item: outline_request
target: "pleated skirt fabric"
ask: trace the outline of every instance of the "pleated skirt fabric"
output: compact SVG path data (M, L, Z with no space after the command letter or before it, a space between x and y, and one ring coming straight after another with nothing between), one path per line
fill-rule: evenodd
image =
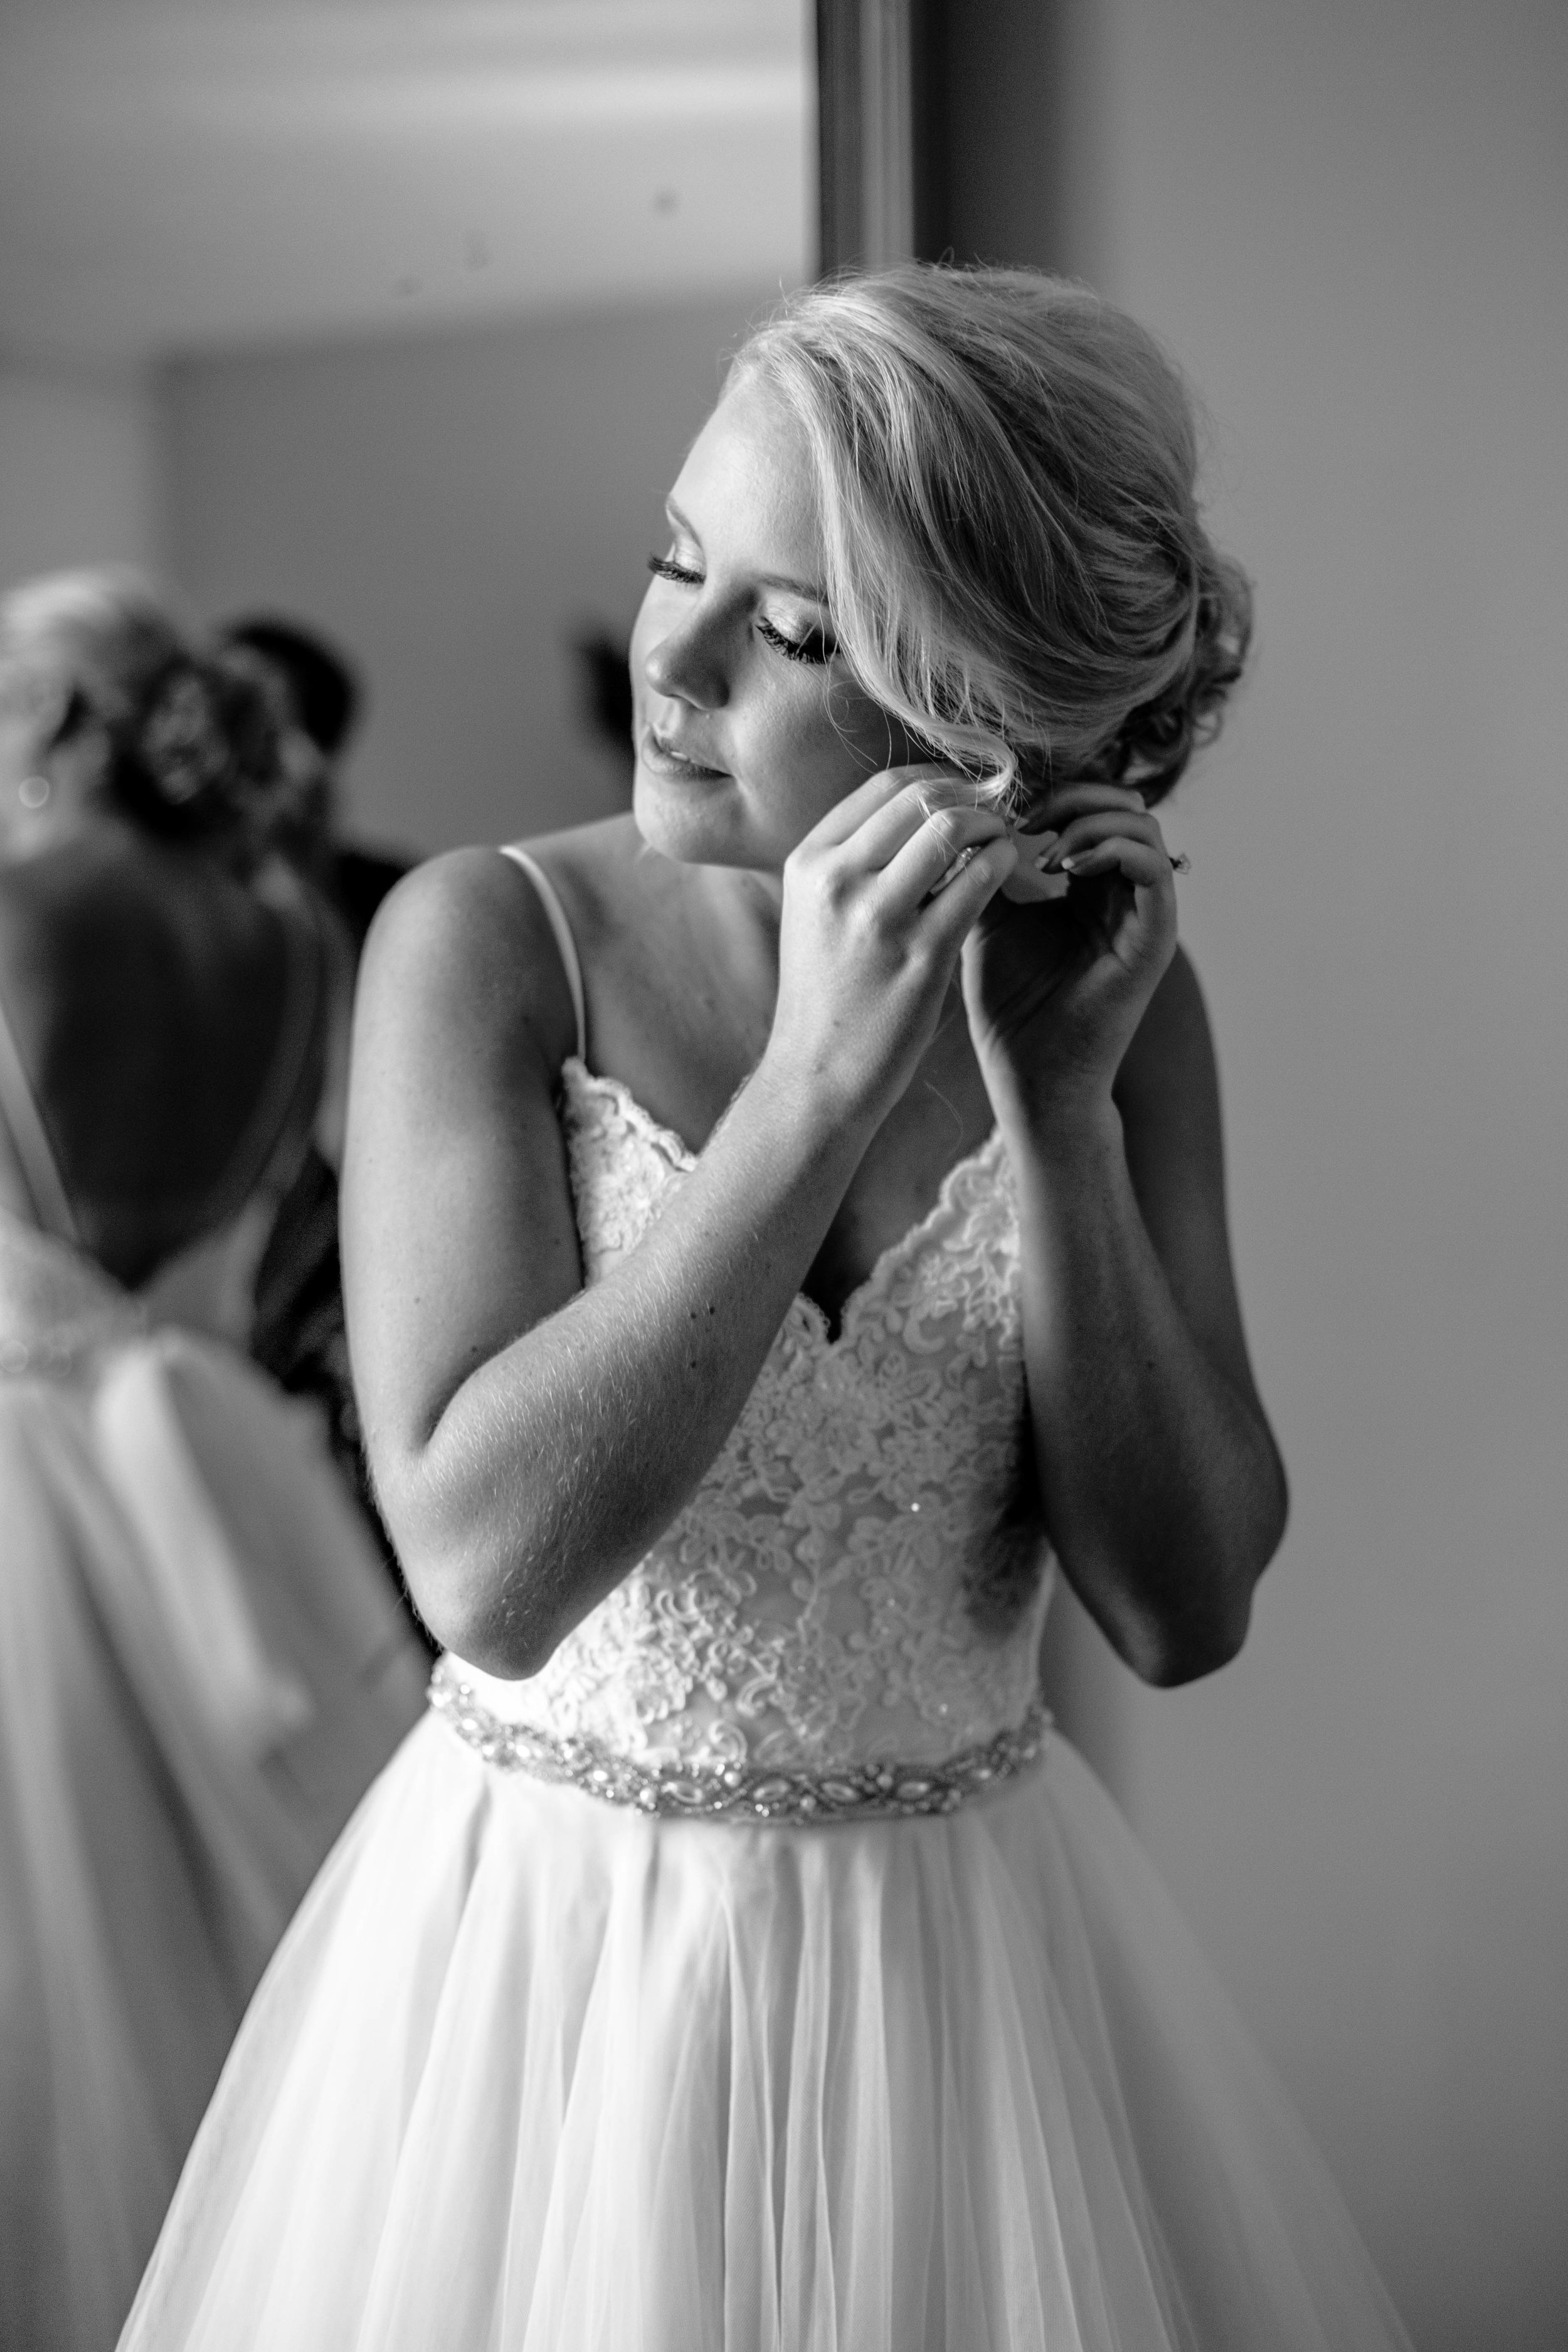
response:
M118 2337L186 2155L252 1991L299 1902L365 1790L422 1712L422 1662L387 1580L309 1419L228 1349L174 1332L133 1339L76 1377L0 1380L0 2344L5 2352L109 2352Z
M272 1964L226 2070L122 2341L126 2352L1388 2352L1406 2340L1330 2180L1108 1796L1059 1738L1027 1776L948 1817L801 1829L656 1820L487 1765L434 1716L412 1733L345 1832Z

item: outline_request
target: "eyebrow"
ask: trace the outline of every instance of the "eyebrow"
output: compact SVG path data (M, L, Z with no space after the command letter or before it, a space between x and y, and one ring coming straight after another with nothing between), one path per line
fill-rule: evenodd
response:
M788 575L767 573L758 575L758 584L781 589L828 608L829 601L826 592L820 585L802 581ZM665 500L666 514L669 520L686 532L701 547L700 536L672 498Z

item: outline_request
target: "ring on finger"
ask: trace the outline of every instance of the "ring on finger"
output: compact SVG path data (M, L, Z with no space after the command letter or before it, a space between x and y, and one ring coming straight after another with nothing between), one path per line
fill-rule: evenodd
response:
M957 879L977 855L979 845L973 844L964 847L950 864L927 895L927 904Z

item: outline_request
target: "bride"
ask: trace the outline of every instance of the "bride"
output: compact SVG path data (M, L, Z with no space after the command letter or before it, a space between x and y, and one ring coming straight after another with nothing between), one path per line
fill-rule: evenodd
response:
M1187 397L1152 341L1086 290L1027 274L913 268L797 295L745 345L677 481L634 642L635 817L435 864L399 888L372 939L358 1020L344 1199L352 1349L378 1491L420 1606L445 1646L430 1713L358 1811L272 1967L216 2095L124 2340L129 2347L403 2352L1370 2352L1405 2340L1329 2183L1107 1798L1041 1714L1035 1657L1058 1571L1145 1679L1178 1684L1229 1659L1285 1521L1285 1481L1248 1365L1226 1238L1215 1062L1154 806L1214 727L1246 651L1247 591L1201 526Z
M105 2352L120 2329L232 2036L270 1953L346 1817L419 1711L417 1650L313 1423L241 1359L251 1275L317 1103L329 1002L322 923L305 893L257 855L246 813L281 787L279 732L254 684L197 654L141 581L108 571L35 580L0 602L0 2340L10 2352Z

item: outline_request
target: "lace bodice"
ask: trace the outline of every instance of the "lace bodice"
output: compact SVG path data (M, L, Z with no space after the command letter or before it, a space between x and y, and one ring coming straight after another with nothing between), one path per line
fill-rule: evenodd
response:
M812 1301L796 1297L735 1427L689 1506L627 1578L573 1631L537 1676L513 1684L458 1668L479 1708L510 1723L650 1767L812 1769L876 1762L935 1763L1017 1728L1029 1711L1050 1579L1047 1555L1018 1497L1024 1403L1016 1204L1005 1149L996 1134L951 1172L931 1213L889 1250L847 1302L837 1338ZM563 1071L563 1108L586 1281L594 1282L637 1243L692 1165L691 1155L614 1080L595 1076L575 1058Z

